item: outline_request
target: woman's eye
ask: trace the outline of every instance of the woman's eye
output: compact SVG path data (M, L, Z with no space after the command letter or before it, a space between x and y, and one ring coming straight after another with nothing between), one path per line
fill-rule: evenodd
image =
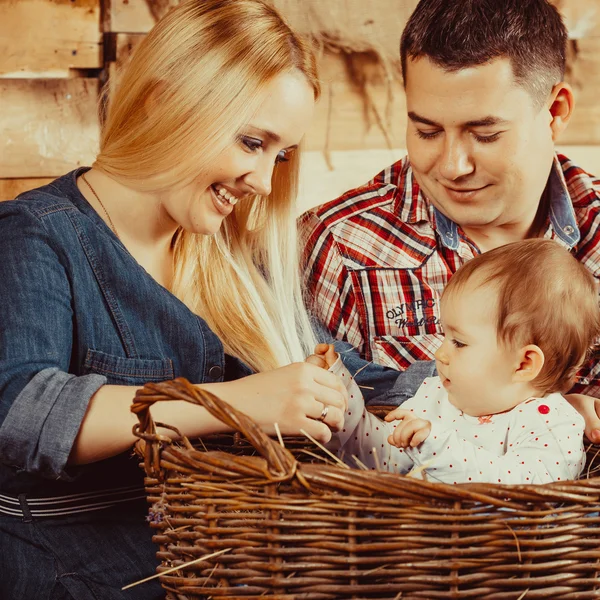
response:
M254 152L259 149L263 146L262 140L249 137L243 136L239 139L242 143L249 151Z
M289 161L289 158L288 153L286 150L282 150L277 156L275 160L276 164Z

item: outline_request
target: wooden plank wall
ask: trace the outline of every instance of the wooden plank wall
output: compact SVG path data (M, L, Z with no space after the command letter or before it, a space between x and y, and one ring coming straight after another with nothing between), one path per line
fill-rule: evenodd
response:
M116 75L118 69L160 15L176 0L0 0L0 177L0 199L5 199L57 176L79 165L91 163L97 150L99 127L97 104L100 81ZM378 68L372 55L326 51L320 63L323 92L314 121L306 137L303 182L304 202L309 205L323 201L351 186L360 183L402 154L406 123L404 93L398 78L391 83L391 97L382 77L369 77L362 87L353 73L375 73ZM569 78L576 92L577 110L561 142L566 145L589 147L581 155L589 161L583 167L600 172L600 30L600 0L554 0L564 14L571 33ZM377 8L377 0L367 3L355 0L367 16ZM403 23L394 23L399 38Z

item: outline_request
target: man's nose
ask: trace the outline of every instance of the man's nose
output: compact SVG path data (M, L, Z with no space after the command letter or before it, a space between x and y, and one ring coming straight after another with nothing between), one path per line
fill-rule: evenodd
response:
M455 181L467 175L471 174L474 170L474 164L470 152L469 146L463 139L446 137L439 161L439 173L448 181Z

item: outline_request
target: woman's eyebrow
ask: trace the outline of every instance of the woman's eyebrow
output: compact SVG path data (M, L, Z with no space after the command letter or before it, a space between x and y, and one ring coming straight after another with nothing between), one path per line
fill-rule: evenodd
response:
M275 143L281 143L281 137L277 134L269 130L254 126L249 126L254 130L261 133L264 136L268 138ZM285 148L289 150L296 149L299 145L295 144Z

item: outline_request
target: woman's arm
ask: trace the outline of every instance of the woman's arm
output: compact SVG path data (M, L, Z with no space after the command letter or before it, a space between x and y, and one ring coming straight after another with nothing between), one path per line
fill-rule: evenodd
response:
M275 434L275 422L283 435L299 435L301 428L321 442L328 442L331 436L330 426L336 428L342 426L346 395L345 388L337 376L314 365L303 363L295 363L272 371L253 375L234 381L198 385L198 387L213 393L252 418L270 434ZM69 464L85 464L113 456L128 449L137 439L131 431L138 418L129 411L137 387L106 385L98 390L91 399L69 458ZM154 420L176 427L186 436L194 437L226 431L226 427L204 409L184 401L169 401L153 405L150 410ZM327 424L317 421L325 405L329 406Z

